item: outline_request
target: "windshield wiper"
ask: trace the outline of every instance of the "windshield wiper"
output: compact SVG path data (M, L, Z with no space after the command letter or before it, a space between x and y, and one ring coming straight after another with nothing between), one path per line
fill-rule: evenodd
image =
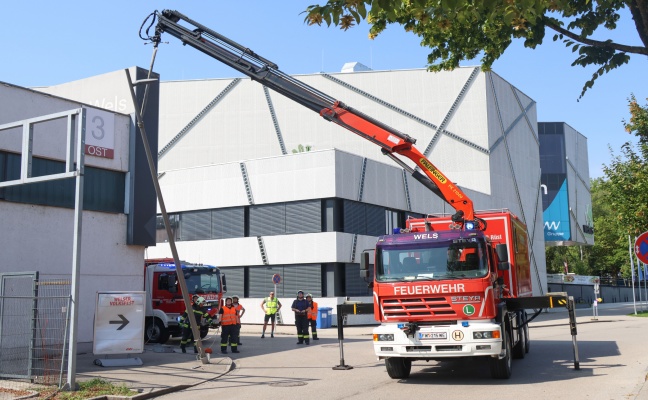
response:
M380 282L396 282L403 281L406 279L403 277L383 277L375 279Z

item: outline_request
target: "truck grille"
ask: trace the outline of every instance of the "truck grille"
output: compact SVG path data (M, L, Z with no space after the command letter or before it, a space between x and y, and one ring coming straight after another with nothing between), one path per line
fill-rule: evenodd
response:
M410 320L423 319L433 316L451 319L457 315L445 298L441 297L432 298L426 297L417 298L397 299L382 299L382 309L386 319L406 319Z

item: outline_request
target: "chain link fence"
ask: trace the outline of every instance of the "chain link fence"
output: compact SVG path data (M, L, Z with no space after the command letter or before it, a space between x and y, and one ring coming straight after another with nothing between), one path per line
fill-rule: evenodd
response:
M28 274L0 274L0 388L22 390L34 384L56 385L60 387L67 381L67 362L70 318L71 284L69 280L39 280L37 272ZM0 389L0 399L3 397Z

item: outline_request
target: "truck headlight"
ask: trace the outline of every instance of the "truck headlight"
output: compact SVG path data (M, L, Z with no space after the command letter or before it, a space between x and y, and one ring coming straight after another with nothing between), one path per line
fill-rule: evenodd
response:
M394 335L392 334L373 334L373 340L376 341L394 341Z
M473 332L473 339L487 339L500 338L500 334L499 330L496 330L492 331L479 331Z

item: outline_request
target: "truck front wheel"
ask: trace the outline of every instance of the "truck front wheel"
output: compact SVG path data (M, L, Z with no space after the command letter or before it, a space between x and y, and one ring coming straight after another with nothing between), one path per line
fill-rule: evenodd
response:
M511 375L512 369L512 360L511 353L512 351L511 340L509 332L505 332L505 350L506 354L503 358L495 357L490 359L490 364L491 374L494 379L509 379Z
M391 357L385 359L385 363L388 375L393 379L406 379L410 376L411 368L411 360L407 358Z
M169 330L165 327L161 320L157 318L146 318L145 329L145 343L156 343L163 344L167 342L169 338L170 334Z

